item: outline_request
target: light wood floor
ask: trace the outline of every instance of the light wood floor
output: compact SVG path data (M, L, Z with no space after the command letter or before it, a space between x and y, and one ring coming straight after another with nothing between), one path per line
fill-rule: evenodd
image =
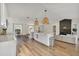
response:
M30 40L23 36L16 38L18 39L17 52L17 56L79 56L79 48L77 48L79 47L75 48L75 45L70 44L58 41L55 41L55 43L54 47L48 47L35 41L36 40Z

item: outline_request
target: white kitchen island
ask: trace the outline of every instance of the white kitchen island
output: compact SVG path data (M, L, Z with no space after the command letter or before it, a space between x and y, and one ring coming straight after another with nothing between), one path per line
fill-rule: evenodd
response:
M52 34L39 33L34 33L34 39L39 42L47 46L53 46L54 44L54 39Z
M16 56L16 40L14 35L8 34L10 35L0 35L0 56Z

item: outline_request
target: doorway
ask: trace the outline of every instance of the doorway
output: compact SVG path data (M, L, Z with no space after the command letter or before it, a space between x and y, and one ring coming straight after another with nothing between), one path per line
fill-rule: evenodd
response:
M13 31L15 35L21 35L22 33L22 24L13 24Z

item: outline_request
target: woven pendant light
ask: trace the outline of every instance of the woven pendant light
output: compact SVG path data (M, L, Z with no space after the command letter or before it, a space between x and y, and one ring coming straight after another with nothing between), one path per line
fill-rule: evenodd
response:
M42 22L44 24L49 24L49 21L47 16L46 15L47 10L44 10L45 14L45 16Z

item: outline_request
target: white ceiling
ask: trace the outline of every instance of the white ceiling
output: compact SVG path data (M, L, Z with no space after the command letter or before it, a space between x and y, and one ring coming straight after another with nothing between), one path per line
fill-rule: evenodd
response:
M49 20L56 21L54 20L59 20L64 18L68 18L75 19L79 18L79 4L77 3L69 3L71 4L67 3L61 3L63 4L59 3L42 3L44 4L40 3L35 3L37 4L31 3L7 3L6 6L7 4L7 9L8 15L9 17L22 18L31 17L31 19L33 19L37 17L37 18L42 19L44 16L44 9L45 9L49 10L47 12L47 14L49 18Z
M11 17L33 17L37 16L38 13L42 11L41 10L42 8L40 4L31 4L19 3L18 4L14 3L12 4L7 4L8 11L8 15Z

